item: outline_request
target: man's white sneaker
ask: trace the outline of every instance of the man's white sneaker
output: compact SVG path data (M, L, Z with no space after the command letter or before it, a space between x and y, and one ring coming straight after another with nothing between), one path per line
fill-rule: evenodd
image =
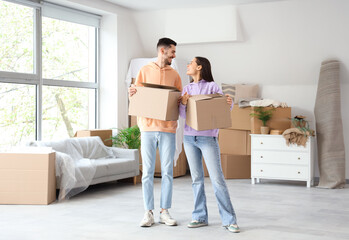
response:
M177 225L177 221L172 218L169 213L168 210L163 210L160 214L160 219L159 223L165 224L171 226L175 226Z
M153 225L154 223L154 219L153 212L151 211L146 211L144 215L144 217L141 222L140 225L142 227L149 227Z

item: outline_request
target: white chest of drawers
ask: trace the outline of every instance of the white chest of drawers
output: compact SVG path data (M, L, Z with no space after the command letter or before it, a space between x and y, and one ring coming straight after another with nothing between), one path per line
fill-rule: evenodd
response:
M298 146L294 144L287 146L286 141L282 135L271 135L251 134L251 174L252 184L255 184L256 179L257 183L262 179L273 179L286 180L307 181L307 187L313 186L313 168L314 162L313 145L313 141L312 137L309 137L306 147Z

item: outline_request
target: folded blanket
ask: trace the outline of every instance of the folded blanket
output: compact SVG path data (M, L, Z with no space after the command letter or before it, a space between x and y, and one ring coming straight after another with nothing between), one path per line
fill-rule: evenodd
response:
M302 145L302 146L306 147L306 143L308 139L308 137L312 134L308 131L304 132L298 128L291 128L285 130L282 135L286 139L286 143L289 147L290 144L297 144L298 146Z
M270 99L261 99L263 100L258 100L252 101L250 102L250 106L259 107L265 107L272 106L276 108L277 107L283 107L283 108L287 107L287 104L285 103L280 102L276 100Z
M244 108L252 106L250 104L251 101L261 100L261 98L246 98L244 99L240 99L239 102L239 108Z

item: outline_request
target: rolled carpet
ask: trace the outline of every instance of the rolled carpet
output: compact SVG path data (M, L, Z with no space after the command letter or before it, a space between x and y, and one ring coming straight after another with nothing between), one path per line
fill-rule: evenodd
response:
M318 187L325 188L343 188L345 185L345 152L341 111L340 82L339 76L340 62L335 60L322 61L319 78L314 112L316 123L317 142L318 152L318 159L320 175L320 179Z

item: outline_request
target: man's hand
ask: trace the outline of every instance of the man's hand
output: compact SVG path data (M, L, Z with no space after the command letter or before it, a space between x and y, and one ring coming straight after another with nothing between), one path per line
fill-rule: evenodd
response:
M137 91L137 89L136 89L134 84L132 84L131 87L128 88L129 97L132 97Z
M232 104L232 98L227 94L224 95L227 97L227 103L230 107Z
M179 98L179 99L183 105L187 105L188 100L191 96L187 94L189 93L185 92L185 94Z

